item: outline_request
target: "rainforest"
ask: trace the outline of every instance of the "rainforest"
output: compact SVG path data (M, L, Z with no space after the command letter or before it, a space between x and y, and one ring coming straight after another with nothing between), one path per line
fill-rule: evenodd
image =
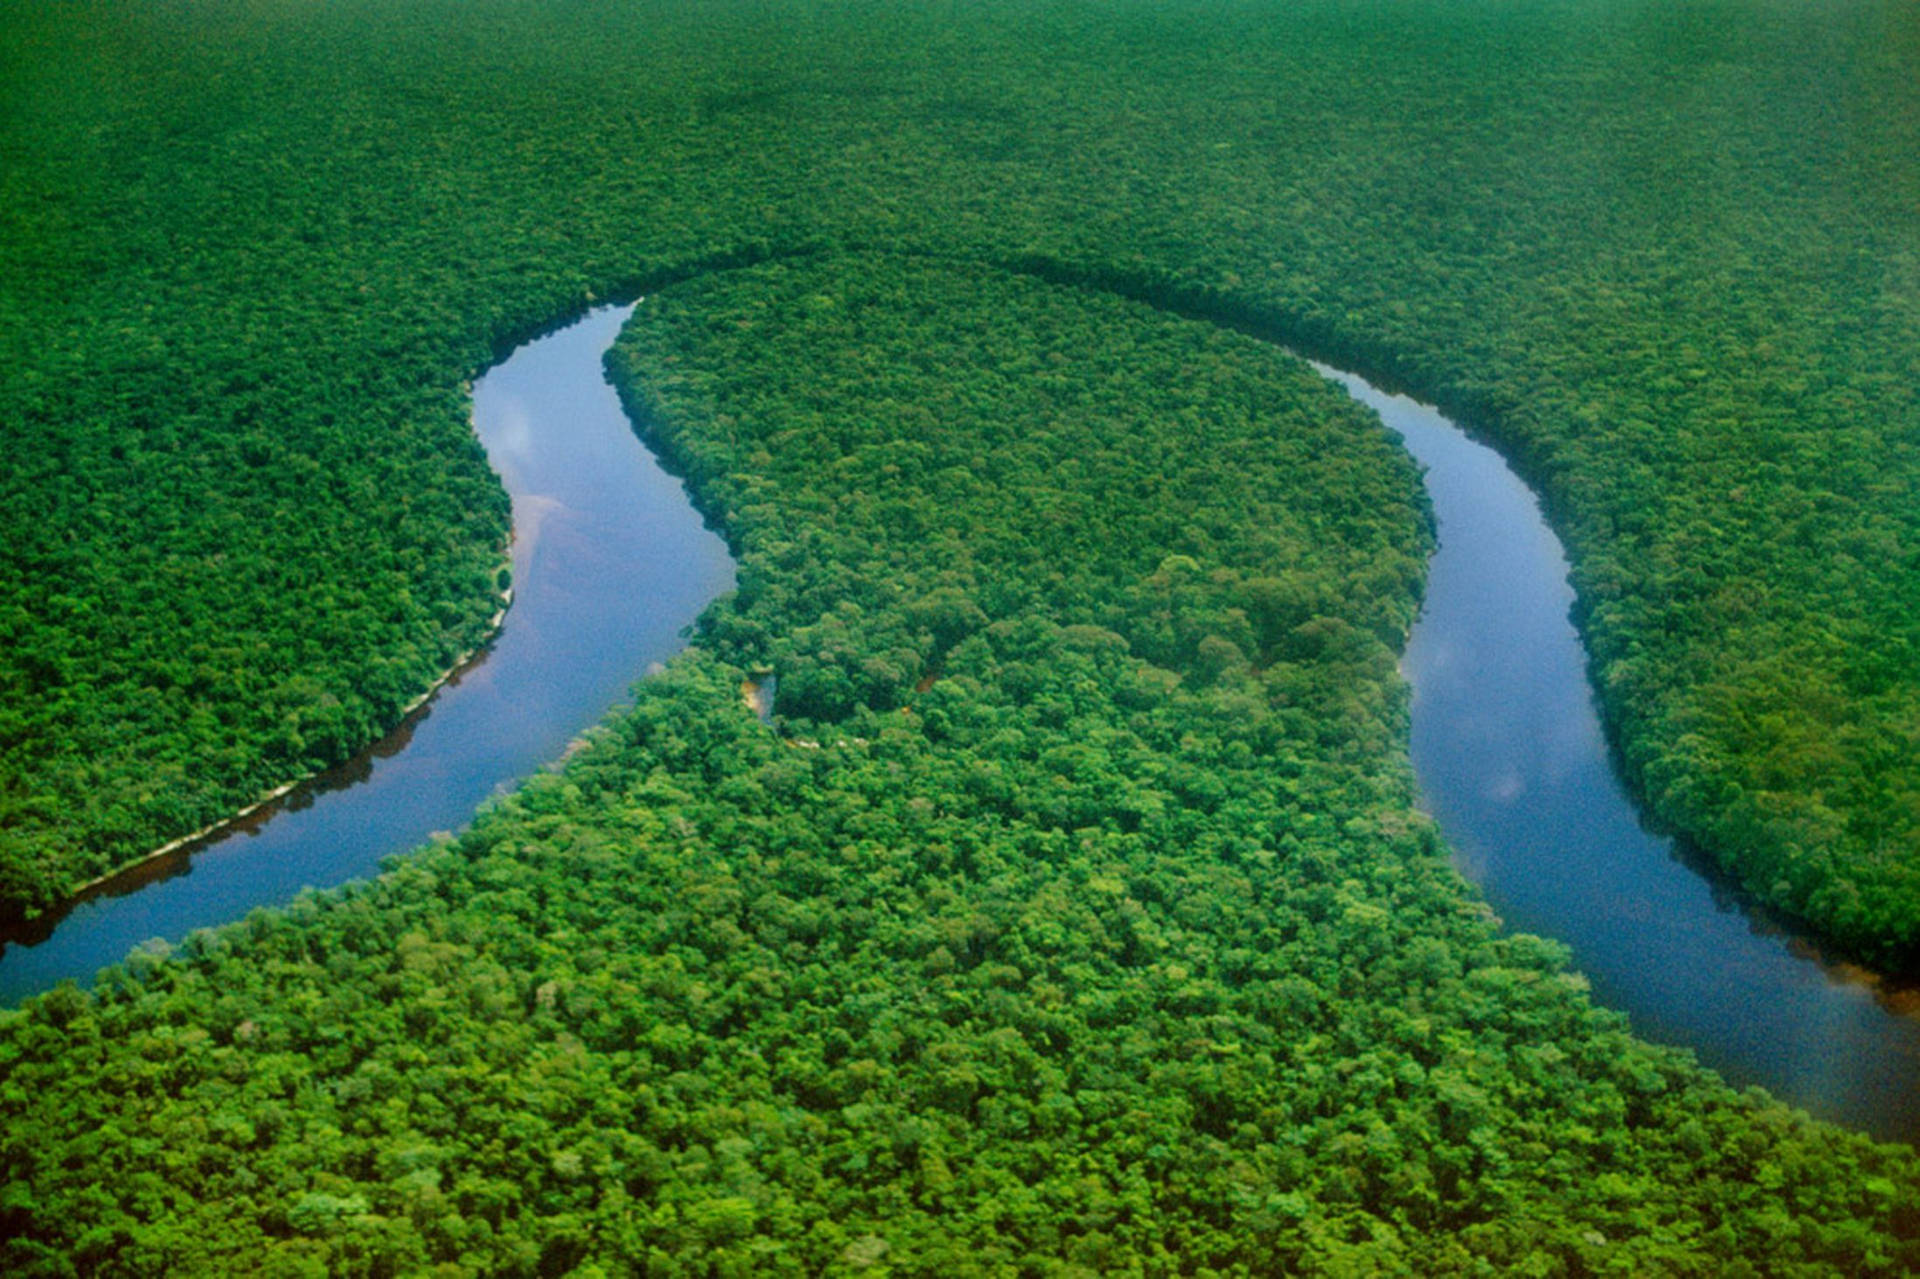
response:
M638 302L606 364L637 430L734 553L738 583L692 626L687 649L551 767L369 880L192 933L0 1012L0 1264L9 1274L1901 1274L1920 1269L1920 1161L1723 1079L1598 1004L1562 946L1503 925L1419 809L1398 666L1436 536L1417 467L1382 425L1272 340L1433 400L1512 460L1563 539L1595 697L1626 785L1749 908L1896 985L1920 967L1920 11L1895 1L1181 0L388 1L0 4L0 919L29 926L82 886L366 747L492 631L509 578L509 504L471 425L471 381L527 338L609 299Z

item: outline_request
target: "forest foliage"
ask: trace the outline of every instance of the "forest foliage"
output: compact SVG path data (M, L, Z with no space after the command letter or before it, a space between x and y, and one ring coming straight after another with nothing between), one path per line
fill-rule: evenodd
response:
M1905 1273L1920 1261L1920 1164L1724 1084L1591 1005L1558 946L1501 932L1412 807L1394 649L1414 612L1429 527L1413 466L1368 413L1271 346L1119 300L989 271L887 255L768 265L681 284L643 302L612 361L617 380L740 554L741 591L705 616L695 645L569 761L374 883L192 937L174 957L138 953L86 995L64 987L9 1018L0 1039L9 1273L489 1273L493 1274L1730 1273ZM740 678L771 665L780 681L773 727L739 702Z
M503 509L465 430L458 386L513 337L599 296L722 261L838 243L929 249L1089 276L1275 327L1303 346L1428 395L1501 442L1543 491L1570 549L1609 727L1655 814L1709 850L1757 895L1857 952L1899 967L1920 935L1920 546L1920 416L1910 375L1920 337L1920 91L1908 74L1920 29L1910 5L1744 3L1342 6L985 5L575 6L508 4L118 6L8 6L0 250L7 603L0 610L0 896L16 912L366 740L483 628Z
M180 962L137 956L99 994L43 998L0 1032L10 1264L194 1268L207 1254L372 1272L446 1257L501 1271L707 1247L743 1268L774 1238L804 1263L1082 1264L1449 1268L1674 1269L1912 1269L1911 1165L1718 1084L1587 1006L1550 945L1496 934L1405 811L1402 710L1390 658L1417 591L1422 523L1406 466L1353 412L1232 338L1033 282L1083 283L1262 331L1438 401L1517 460L1566 538L1607 725L1654 814L1700 843L1756 894L1861 955L1910 966L1920 936L1920 563L1920 12L1900 2L1480 3L613 3L0 3L0 911L13 916L367 741L486 627L507 511L468 428L463 383L525 335L596 300L694 280L643 313L622 367L664 446L743 554L741 595L709 617L701 648L584 758L373 887L195 939ZM1254 403L1311 447L1287 474L1200 473L1172 439L1247 428ZM728 691L750 661L776 666L790 746L758 729ZM996 427L990 408L1056 405L1070 456ZM1146 476L1074 415L1098 405L1168 477ZM952 378L879 319L978 358ZM794 301L800 285L865 293L868 319ZM774 1013L798 1018L793 1045L739 1034ZM1050 369L991 337L1015 313ZM719 318L786 336L773 361ZM1051 496L994 496L1038 466Z
M1859 954L1903 967L1920 937L1920 418L1912 377L1920 333L1920 17L1900 3L1482 4L899 5L409 3L125 5L6 5L0 48L0 421L7 534L0 548L0 909L16 914L366 741L484 628L505 507L466 431L460 385L514 339L586 303L727 261L849 244L936 251L1089 279L1280 332L1300 346L1427 395L1500 443L1542 490L1569 548L1608 726L1654 814L1703 846L1758 896Z

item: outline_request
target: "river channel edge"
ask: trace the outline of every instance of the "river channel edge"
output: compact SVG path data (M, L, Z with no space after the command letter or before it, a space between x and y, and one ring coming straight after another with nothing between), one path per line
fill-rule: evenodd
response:
M222 836L275 803L325 775L373 755L408 733L413 714L430 703L446 686L483 658L498 636L512 605L513 591L511 585L499 592L500 607L492 616L479 643L463 652L422 692L402 706L393 726L340 762L318 768L268 790L251 803L199 829L179 837L91 879L73 886L58 903L26 915L23 925L71 910L97 890L110 891L118 883L135 877L148 865L190 846ZM497 568L510 565L511 537ZM0 933L0 945L14 939Z

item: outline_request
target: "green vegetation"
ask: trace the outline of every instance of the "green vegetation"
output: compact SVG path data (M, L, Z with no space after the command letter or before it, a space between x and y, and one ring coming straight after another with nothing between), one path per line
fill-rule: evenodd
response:
M866 1267L1414 1270L1898 1272L1918 1266L1913 1163L1726 1088L1589 1007L1550 945L1497 935L1408 813L1393 650L1414 602L1424 533L1408 467L1352 409L1252 343L1058 286L1075 280L1266 331L1433 398L1504 445L1541 489L1568 544L1610 728L1656 813L1699 841L1763 898L1889 966L1920 955L1920 138L1920 12L1895 0L1821 3L867 3L204 0L193 5L0 3L0 913L17 914L368 739L485 627L505 511L466 426L462 384L511 342L596 297L686 281L645 307L621 358L627 386L743 556L741 594L709 615L700 647L570 767L374 885L131 961L94 996L56 991L0 1028L0 1230L9 1270L547 1270L658 1252L658 1268ZM739 670L777 667L786 743L737 707ZM1274 441L1268 465L1225 472L1208 453L1251 431Z
M88 999L69 990L35 1001L2 1036L10 1273L406 1272L895 1273L1696 1273L1901 1273L1920 1263L1920 1165L1724 1085L1592 1007L1550 943L1499 935L1409 808L1393 644L1412 613L1427 531L1412 467L1372 420L1298 364L1259 343L1113 299L976 269L872 256L763 266L671 288L644 303L614 359L618 378L739 547L742 591L710 614L693 649L567 765L372 885L193 938L175 961L136 956ZM738 704L741 671L767 660L782 674L777 732Z
M976 5L546 5L509 3L114 5L6 5L0 48L0 409L9 533L0 550L0 911L20 911L365 740L480 632L502 513L465 432L456 388L509 339L602 295L721 261L837 244L926 249L1088 277L1276 328L1307 347L1428 395L1503 442L1546 494L1570 547L1611 730L1655 813L1707 847L1760 896L1880 963L1911 964L1920 934L1920 413L1910 373L1920 355L1920 18L1900 3L1417 5Z

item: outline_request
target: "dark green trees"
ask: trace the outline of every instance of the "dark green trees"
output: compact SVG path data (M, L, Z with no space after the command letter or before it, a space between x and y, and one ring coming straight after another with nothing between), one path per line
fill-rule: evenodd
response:
M1890 964L1913 957L1917 667L1915 22L1904 4L1215 5L981 5L345 3L4 6L0 52L0 895L18 911L363 739L477 634L505 514L466 433L460 385L514 337L599 297L770 257L882 248L850 275L768 272L662 301L636 333L625 375L747 561L740 595L603 745L378 886L129 962L94 1000L58 992L0 1030L9 1269L555 1272L593 1263L752 1269L1217 1269L1892 1272L1914 1268L1911 1164L1718 1085L1586 1006L1548 945L1494 935L1406 814L1391 654L1416 589L1422 527L1406 468L1360 421L1275 361L1218 335L981 274L904 266L905 250L1086 280L1266 329L1423 391L1499 439L1543 490L1574 557L1584 624L1623 754L1660 815L1707 841L1754 890ZM1230 475L1196 463L1276 411L1280 471ZM787 736L767 735L736 704L746 662L779 669Z

